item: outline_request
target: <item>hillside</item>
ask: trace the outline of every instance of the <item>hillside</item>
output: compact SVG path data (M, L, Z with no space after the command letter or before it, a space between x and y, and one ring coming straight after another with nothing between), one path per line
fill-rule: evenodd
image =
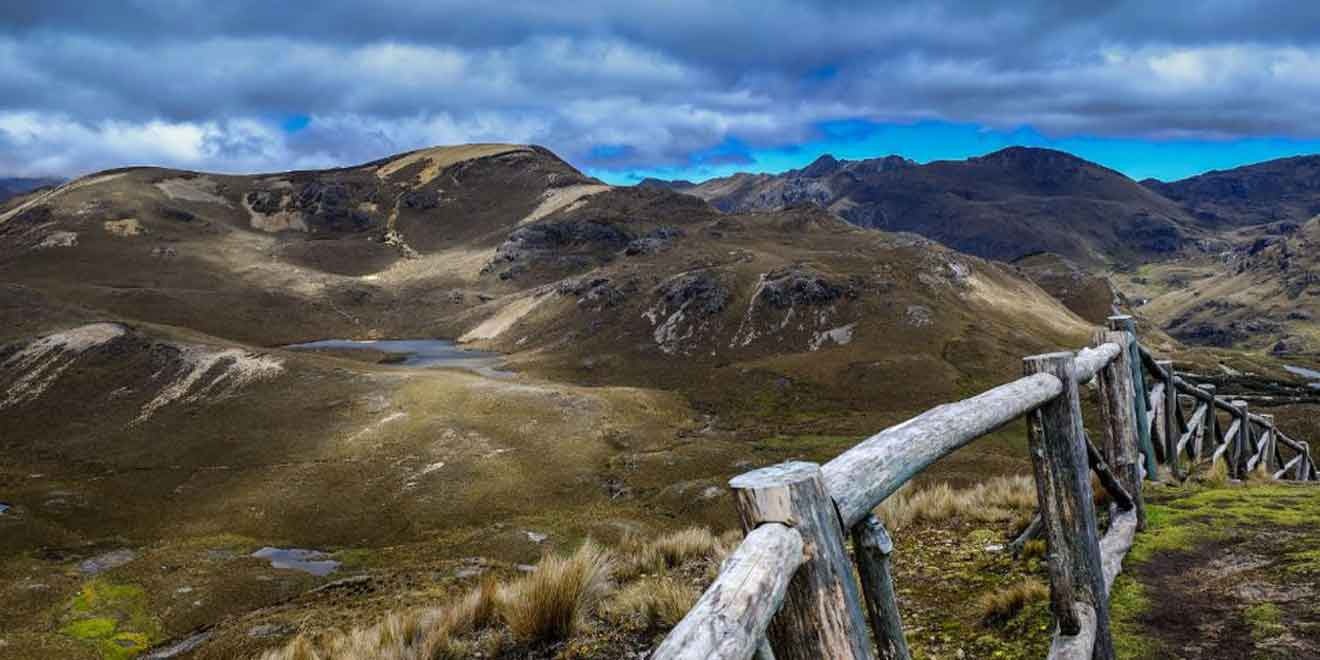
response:
M1203 221L1230 228L1279 222L1300 225L1320 213L1320 156L1300 156L1273 160L1226 170L1218 170L1185 179L1167 183L1154 180L1142 181L1143 185L1180 204Z
M1162 324L1171 335L1188 344L1228 348L1243 348L1302 358L1320 352L1320 338L1314 321L1320 313L1320 220L1315 218L1300 226L1286 222L1225 232L1228 248L1216 254L1149 266L1115 276L1121 289L1131 297L1143 301L1142 313Z
M921 238L857 228L811 206L753 214L721 214L699 199L665 190L606 187L541 148L512 145L471 145L423 150L339 170L234 177L145 167L97 173L17 201L0 214L0 450L10 457L0 469L5 495L0 573L8 583L43 586L0 592L0 606L23 615L0 625L14 657L89 657L95 649L66 634L85 625L87 593L117 588L121 642L140 648L222 622L235 634L208 647L213 658L271 647L292 631L271 625L272 607L331 579L278 569L248 555L262 547L314 549L378 581L366 600L306 596L298 607L333 619L343 606L369 618L400 589L449 590L465 556L502 571L589 536L608 542L696 522L727 526L734 518L722 484L732 473L797 456L825 456L883 425L1019 373L1020 356L1084 342L1090 327L1013 268L962 254ZM380 364L380 354L309 353L280 346L315 339L442 337L505 353L505 374ZM932 477L964 482L1025 467L1020 429L988 439L932 471Z
M1089 266L1138 262L1178 254L1204 233L1195 220L1176 204L1116 172L1060 151L1014 147L962 161L938 161L921 165L896 156L858 161L838 160L825 155L807 167L777 175L739 174L680 189L709 201L724 211L768 210L804 203L820 206L859 226L916 233L973 255L1008 261L1039 252L1052 252Z

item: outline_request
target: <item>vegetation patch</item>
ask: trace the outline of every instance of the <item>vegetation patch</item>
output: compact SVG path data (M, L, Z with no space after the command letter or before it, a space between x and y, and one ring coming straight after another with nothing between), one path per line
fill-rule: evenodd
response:
M162 638L159 622L149 611L145 593L142 588L134 585L117 584L103 579L95 579L84 584L78 592L62 609L58 616L65 621L59 632L92 646L101 657L110 660L134 657Z

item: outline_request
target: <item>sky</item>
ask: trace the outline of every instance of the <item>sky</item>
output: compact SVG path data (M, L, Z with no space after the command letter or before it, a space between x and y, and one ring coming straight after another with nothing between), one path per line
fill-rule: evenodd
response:
M0 176L73 176L112 167L147 164L220 172L264 172L355 164L423 146L481 141L542 144L584 171L613 183L630 183L646 176L699 180L740 171L779 171L804 165L824 152L848 159L898 154L920 161L970 157L1015 144L1063 149L1138 178L1173 179L1283 156L1320 152L1320 2L1055 0L1009 2L937 0L794 2L775 0L667 1L408 2L143 0L112 1L19 0L0 4Z

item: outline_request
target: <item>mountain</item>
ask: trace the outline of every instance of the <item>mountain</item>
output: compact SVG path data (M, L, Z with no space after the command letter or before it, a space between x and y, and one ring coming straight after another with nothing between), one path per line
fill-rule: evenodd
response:
M1174 182L1142 181L1145 186L1179 204L1203 226L1214 231L1205 251L1161 264L1148 264L1138 270L1117 274L1119 286L1134 299L1144 301L1142 312L1162 324L1171 335L1189 344L1255 349L1293 357L1320 353L1320 340L1313 326L1320 310L1320 226L1315 216L1320 212L1320 156L1299 156L1211 172Z
M1115 274L1117 286L1140 305L1139 312L1162 325L1170 335L1188 344L1227 348L1252 349L1292 358L1320 354L1320 336L1316 332L1316 319L1320 317L1320 218L1313 218L1300 224L1288 220L1224 231L1221 248L1215 252L1169 262L1148 265L1133 271Z
M741 174L712 180L681 190L703 198L722 211L761 211L808 203L822 207L859 226L916 233L970 254L1006 261L1041 252L1052 252L1089 266L1132 262L1175 254L1204 233L1196 221L1174 202L1112 170L1056 150L1014 147L962 161L938 161L922 165L896 156L852 162L824 156L807 167L777 175Z
M63 180L55 178L0 178L0 205L12 198L43 188L59 185Z
M0 517L0 577L45 586L0 591L0 609L24 614L0 625L15 657L86 657L89 648L61 632L98 566L128 562L100 582L155 602L206 602L206 607L160 607L133 617L133 644L155 643L229 620L237 647L211 646L212 658L247 654L274 643L240 623L325 581L247 557L264 546L324 549L339 561L367 561L383 589L452 579L436 562L477 555L512 566L587 536L607 540L683 524L735 520L723 483L746 466L832 452L895 420L1020 374L1020 357L1085 342L1089 326L1011 266L964 255L929 240L857 227L811 205L761 213L721 213L696 197L654 187L611 187L584 175L544 148L488 144L426 149L342 169L235 176L152 168L100 172L14 201L0 212L0 473L6 502ZM314 339L449 338L505 354L504 372L484 373L382 364L378 353L288 351L285 345ZM945 478L1024 468L1021 428L983 441L936 471ZM321 607L313 595L295 606Z
M638 182L635 186L643 188L655 188L671 190L685 190L693 187L697 184L687 180L665 180L651 177L647 177Z
M1226 227L1232 227L1279 222L1291 223L1299 226L1320 213L1320 156L1311 155L1279 159L1222 171L1215 171L1169 183L1149 179L1142 182L1148 188L1185 206L1186 210L1204 221Z

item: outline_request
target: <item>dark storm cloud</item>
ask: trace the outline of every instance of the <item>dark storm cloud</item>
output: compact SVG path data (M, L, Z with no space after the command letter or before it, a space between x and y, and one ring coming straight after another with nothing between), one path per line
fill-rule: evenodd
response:
M0 5L0 171L30 174L79 172L136 160L233 170L342 164L432 143L486 139L541 142L580 162L646 166L681 165L733 138L749 148L790 145L817 137L822 122L852 118L898 122L934 119L1008 129L1028 125L1049 135L1089 134L1155 138L1314 137L1320 134L1320 34L1320 3L1267 3L1220 0L1185 4L1140 2L790 2L733 0L721 2L353 2L43 1ZM310 115L306 128L290 132L280 128L287 117Z

